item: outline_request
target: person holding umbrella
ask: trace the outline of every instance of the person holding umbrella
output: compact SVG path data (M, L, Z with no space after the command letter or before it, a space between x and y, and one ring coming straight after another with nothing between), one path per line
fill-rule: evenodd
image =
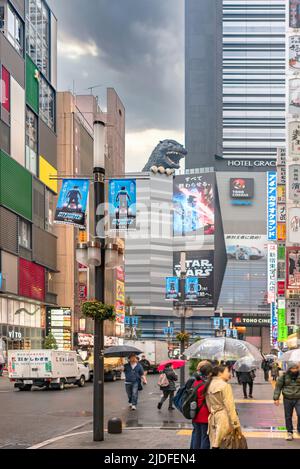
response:
M179 379L174 371L172 362L168 362L164 367L164 370L162 371L162 375L159 380L159 384L160 388L163 393L163 395L160 401L156 407L160 410L164 402L169 398L169 410L176 410L173 406L173 401L176 388L175 382Z
M125 386L128 397L129 402L129 406L132 410L136 410L138 401L138 395L139 389L141 382L144 378L144 372L143 368L139 362L135 353L131 353L128 358L128 363L124 365L125 381Z

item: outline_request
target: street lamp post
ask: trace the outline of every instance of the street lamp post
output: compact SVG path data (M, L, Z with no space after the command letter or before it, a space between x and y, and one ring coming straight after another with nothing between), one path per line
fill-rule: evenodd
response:
M185 333L186 321L185 322L186 316L185 312L186 314L185 308L186 310L185 299L185 290L186 268L186 253L182 251L180 261L181 271L180 284L180 288L182 307L182 311L180 323L181 329L181 333ZM180 370L180 382L181 386L183 386L185 382L185 367L183 366ZM181 358L184 354L185 348L185 343L183 339L180 342L180 352Z
M94 196L95 224L95 237L100 240L101 260L101 265L95 265L95 299L105 303L105 229L103 221L104 215L105 189L105 157L104 153L105 143L105 125L103 121L99 120L94 122ZM104 441L104 341L104 321L95 318L94 325L94 360L93 397L93 441Z

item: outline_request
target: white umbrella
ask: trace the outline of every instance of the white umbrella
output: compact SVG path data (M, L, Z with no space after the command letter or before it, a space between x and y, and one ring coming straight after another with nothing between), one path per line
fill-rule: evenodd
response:
M261 358L260 360L256 360L250 357L244 357L238 360L237 360L235 364L233 365L233 369L238 372L249 372L258 368L260 368L259 367L261 363Z
M187 349L184 353L188 358L193 358L230 361L237 360L244 357L249 357L255 360L262 361L262 356L259 350L253 345L247 342L239 340L221 337L222 338L209 338L198 341Z
M280 361L285 362L296 362L296 363L300 362L300 349L294 349L289 351L288 351L283 354L281 358L280 356Z

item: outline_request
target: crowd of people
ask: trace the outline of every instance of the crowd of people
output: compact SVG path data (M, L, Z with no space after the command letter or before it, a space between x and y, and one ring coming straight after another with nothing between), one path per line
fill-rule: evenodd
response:
M233 363L213 362L209 360L199 361L196 371L184 386L185 390L192 388L196 398L196 411L192 421L193 429L191 443L191 449L219 449L227 436L233 433L238 437L242 437L242 430L235 404L232 388L229 382L234 371ZM276 406L280 405L280 397L282 393L288 441L293 440L293 426L292 417L295 409L298 419L297 431L300 436L300 365L296 363L290 363L285 373L280 373L280 367L276 361L271 363L267 360L263 360L261 366L264 372L264 377L267 382L271 379L276 382L273 399ZM126 389L131 410L135 410L138 402L138 393L147 382L148 361L144 355L140 362L136 355L132 354L124 368ZM170 361L159 376L158 384L163 394L156 407L160 410L167 400L169 411L175 410L174 403L174 398L176 391L176 382L178 378ZM243 387L244 399L253 398L253 386L256 375L254 370L236 372L238 383Z

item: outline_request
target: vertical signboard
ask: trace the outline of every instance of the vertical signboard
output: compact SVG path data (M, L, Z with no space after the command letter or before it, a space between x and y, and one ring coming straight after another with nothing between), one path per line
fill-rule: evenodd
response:
M193 301L197 302L199 297L201 287L200 286L198 277L187 277L185 281L185 297L186 301Z
M288 209L288 224L287 228L288 234L288 239L289 243L294 244L300 243L300 207L292 207Z
M67 351L72 349L72 314L70 309L62 308L47 308L47 318L46 333L47 335L52 334L56 341L59 350L65 350Z
M289 0L289 27L293 29L296 29L300 28L300 0Z
M291 72L298 71L300 70L300 36L290 36L289 39L289 68Z
M289 80L289 112L294 118L298 118L300 115L300 79L296 78L297 79L294 78Z
M278 346L278 319L276 303L272 303L271 306L271 345L275 348L279 347Z
M137 195L136 190L136 180L130 179L111 179L109 182L109 209L110 229L124 231L136 229L136 199Z
M89 180L81 179L64 179L57 204L55 215L55 223L64 224L69 224L81 227L85 226L86 218L86 212L89 189Z
M166 280L166 299L169 300L179 300L180 296L180 279L177 277L167 277Z
M288 192L287 190L289 200L292 202L300 202L300 164L292 164L288 166Z
M275 244L268 244L268 303L270 304L274 302L275 302L276 291L277 273L277 245Z
M286 281L288 293L290 298L300 298L300 248L298 247L294 248L290 247L285 251L287 251L286 272L287 276Z
M291 160L299 158L300 154L300 122L296 121L290 121L288 125L288 159Z
M288 336L288 328L286 325L286 321L285 314L286 310L285 305L285 300L281 299L279 300L278 301L278 342L284 342L287 340Z
M277 239L277 172L267 172L267 194L268 198L267 205L268 215L267 213L268 223L268 241L276 241Z
M124 270L121 266L116 269L116 300L115 304L116 314L116 324L119 326L121 335L125 330L125 275Z

